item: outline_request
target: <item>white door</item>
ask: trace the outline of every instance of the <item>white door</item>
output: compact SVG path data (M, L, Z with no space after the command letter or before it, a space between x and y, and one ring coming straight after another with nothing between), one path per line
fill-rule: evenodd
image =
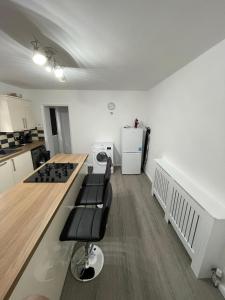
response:
M122 153L122 174L140 174L141 172L141 162L142 156L141 152L136 152L138 153Z
M14 185L14 180L13 173L12 164L11 160L6 160L8 161L0 162L0 193L4 192L6 190Z
M29 174L33 172L33 164L31 154L31 152L29 151L17 156L14 158L12 160L14 172L14 177L15 183L17 183L23 180L24 178L29 176Z
M143 135L143 129L141 128L122 128L122 137L121 135L122 142L121 140L122 148L122 152L137 152L142 151Z
M60 152L63 153L71 153L71 140L70 133L69 114L68 107L56 107L56 116L58 133L59 149Z

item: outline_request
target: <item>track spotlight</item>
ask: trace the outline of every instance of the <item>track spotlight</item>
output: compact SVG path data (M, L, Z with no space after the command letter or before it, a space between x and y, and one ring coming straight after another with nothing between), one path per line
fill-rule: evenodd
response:
M54 73L56 77L57 78L61 79L62 77L63 79L64 73L63 69L59 66L56 66L54 69Z
M32 41L31 44L32 44L34 48L33 51L33 55L32 59L35 64L40 65L45 65L45 64L47 60L47 58L44 52L41 50L39 45L40 45L38 41L36 40L34 41Z

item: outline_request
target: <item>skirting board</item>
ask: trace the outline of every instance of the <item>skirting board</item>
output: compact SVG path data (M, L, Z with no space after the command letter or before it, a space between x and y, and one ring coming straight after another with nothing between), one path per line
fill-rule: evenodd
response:
M147 176L152 184L152 182L153 182L151 177L148 171L145 170L144 172Z

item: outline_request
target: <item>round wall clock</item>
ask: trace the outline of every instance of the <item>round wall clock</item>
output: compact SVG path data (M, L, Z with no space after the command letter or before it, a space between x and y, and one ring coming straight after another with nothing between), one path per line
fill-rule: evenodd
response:
M108 110L112 111L115 110L116 106L114 102L109 102L107 105Z

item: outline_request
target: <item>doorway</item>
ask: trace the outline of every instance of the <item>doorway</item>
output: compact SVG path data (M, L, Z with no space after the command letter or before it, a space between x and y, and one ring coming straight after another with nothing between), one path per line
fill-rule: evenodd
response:
M45 137L46 147L51 153L51 157L58 153L72 153L71 148L70 122L69 121L69 110L68 106L47 106L43 105L43 124Z

